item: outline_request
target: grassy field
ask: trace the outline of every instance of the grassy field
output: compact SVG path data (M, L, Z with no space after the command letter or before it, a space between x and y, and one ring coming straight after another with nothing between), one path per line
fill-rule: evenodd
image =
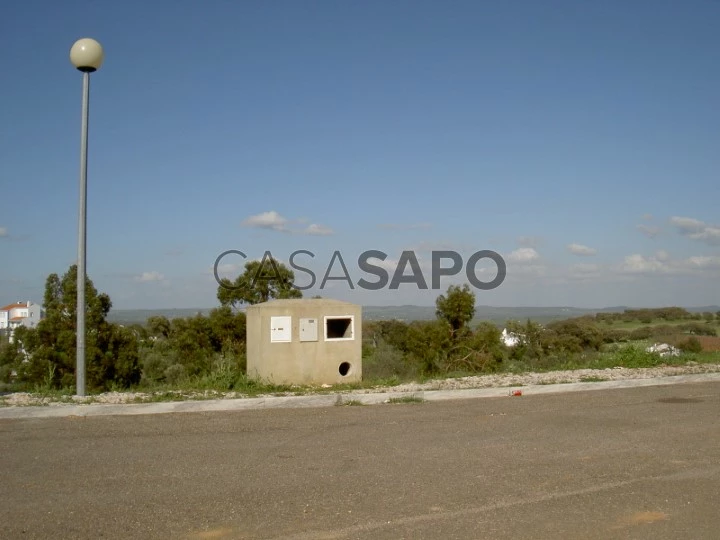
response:
M695 323L705 325L707 324L718 331L720 328L720 320L709 321L709 323L704 320L699 320L695 321L686 319L672 320L655 319L651 322L642 322L637 320L629 321L615 321L611 323L604 321L599 321L596 323L600 329L614 329L633 330L644 327L663 326L677 326Z

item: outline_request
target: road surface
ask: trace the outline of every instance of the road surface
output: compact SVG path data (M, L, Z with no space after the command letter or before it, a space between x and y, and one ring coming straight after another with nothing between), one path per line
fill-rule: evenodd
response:
M297 539L477 539L558 538L717 539L720 529L720 382L588 392L439 402L227 412L0 420L0 538L121 538L212 539L218 538Z

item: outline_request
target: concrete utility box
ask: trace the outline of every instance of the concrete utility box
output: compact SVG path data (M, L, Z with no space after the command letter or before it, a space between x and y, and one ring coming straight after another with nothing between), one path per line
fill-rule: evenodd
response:
M333 384L362 381L362 339L361 332L362 306L340 301L327 299L290 299L285 300L274 300L250 306L246 309L247 323L247 370L249 379L276 384Z

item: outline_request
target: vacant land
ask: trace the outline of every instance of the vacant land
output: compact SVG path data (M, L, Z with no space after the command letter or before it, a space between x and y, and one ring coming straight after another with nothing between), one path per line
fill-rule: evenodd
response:
M638 328L664 326L679 326L686 325L690 323L694 323L708 326L714 329L720 329L720 320L714 320L710 321L681 319L670 320L654 319L655 320L642 322L638 320L627 321L619 320L610 323L605 321L598 321L598 326L606 330L611 329L633 330Z

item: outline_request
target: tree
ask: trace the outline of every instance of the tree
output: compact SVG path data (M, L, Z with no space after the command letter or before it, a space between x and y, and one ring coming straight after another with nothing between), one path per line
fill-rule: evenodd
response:
M548 329L561 336L571 336L576 339L568 341L573 343L572 348L576 348L575 343L579 344L580 349L590 349L599 350L605 340L603 332L599 327L583 318L576 318L553 322L547 325Z
M149 335L155 338L168 338L170 334L171 324L167 317L159 315L149 316L146 324Z
M538 358L543 355L543 337L544 331L541 325L528 318L525 323L515 320L507 320L505 327L509 334L515 336L518 341L516 345L512 347L510 354L513 359L533 359Z
M267 257L260 261L250 261L246 263L244 273L237 277L234 282L226 278L221 280L217 293L217 297L222 306L229 306L235 308L239 304L255 304L275 299L302 298L302 291L292 286L295 279L294 272L281 263L271 257Z
M21 382L37 383L43 382L62 387L70 387L75 385L77 327L76 323L77 287L77 268L74 264L61 278L56 273L47 277L44 298L45 318L39 322L36 329L24 329L16 334L17 340L28 353L28 361L19 365L18 376ZM86 366L88 387L95 389L106 389L113 383L123 386L128 386L139 381L140 371L138 360L138 342L134 333L128 329L106 322L112 304L108 294L99 294L90 279L86 277Z
M436 315L439 319L447 322L451 329L450 333L453 338L457 337L472 319L475 313L475 296L466 283L462 288L458 286L451 285L448 289L445 295L440 295L436 301Z

